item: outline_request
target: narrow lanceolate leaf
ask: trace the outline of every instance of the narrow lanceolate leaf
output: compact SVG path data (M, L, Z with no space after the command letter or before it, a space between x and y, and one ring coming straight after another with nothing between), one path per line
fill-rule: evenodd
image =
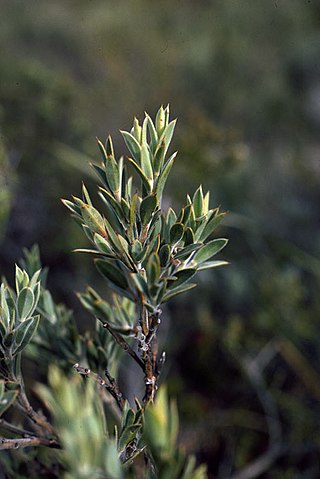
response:
M150 138L151 151L154 153L157 145L158 143L158 136L154 125L153 122L148 114L146 113L147 124Z
M94 241L99 251L105 254L110 256L114 256L114 252L111 247L110 243L103 237L97 233L95 234L94 235Z
M172 281L168 281L168 290L173 290L171 289L176 288L190 280L195 274L197 270L194 268L186 268L175 273L175 275L176 279Z
M184 233L184 229L182 224L180 223L175 223L170 229L170 244L175 244L180 241Z
M226 265L230 264L226 261L207 261L203 263L196 269L199 271L213 268Z
M87 189L83 181L82 186L82 193L84 202L92 206L92 203Z
M115 158L113 146L112 139L110 135L109 134L106 143L106 147L105 147L108 158L109 157L111 156L111 157Z
M203 197L202 186L199 186L199 187L196 191L193 198L193 207L196 219L202 216L203 214Z
M139 293L142 293L146 298L148 295L148 287L147 283L143 277L140 274L136 273L131 273L131 278L135 286Z
M147 177L141 168L133 159L128 157L127 159L134 168L137 173L142 181L143 186L145 187L146 191L150 193L152 189L152 186L149 181Z
M153 171L149 151L146 143L142 145L141 150L141 168L145 175L148 179L151 184L153 180Z
M178 152L174 152L167 161L162 170L157 181L156 186L156 191L159 198L160 198L163 192L164 187L171 169L175 158Z
M38 314L37 316L30 318L26 320L17 327L15 331L13 350L13 355L15 355L22 351L29 343L37 329L39 323L40 317Z
M155 122L156 130L159 137L162 133L165 127L165 115L164 111L163 106L161 106L157 113Z
M148 285L151 286L157 283L158 282L161 270L160 267L160 261L159 256L156 252L152 252L147 261L146 270L148 281Z
M174 257L175 259L184 260L188 258L191 254L200 249L203 245L200 243L195 243L184 247L184 248L178 250L177 253L175 253Z
M198 285L194 283L189 283L191 284L183 284L177 287L178 288L173 288L167 291L164 295L162 299L162 302L165 302L182 293L190 290L196 287Z
M149 195L142 200L140 207L140 215L141 221L143 225L147 225L150 221L155 210L156 210L157 206L157 197L154 195Z
M97 138L97 142L100 150L103 157L104 162L106 161L107 157L107 153L105 148L102 142Z
M0 402L0 418L4 412L13 404L17 396L19 391L17 390L15 391L7 391L2 394Z
M140 145L133 135L125 131L121 131L121 133L130 152L130 153L134 159L138 164L140 163L141 149Z
M205 227L200 237L201 241L205 241L210 235L218 225L224 217L225 215L225 213L220 213L220 214L213 216L209 221Z
M127 279L125 275L122 270L117 263L110 260L106 260L96 259L95 263L98 270L107 281L109 285L114 291L119 293L127 297L132 300L134 299L130 291Z
M165 129L163 133L163 139L165 146L165 150L164 154L166 154L170 145L174 130L176 124L176 120L172 120Z
M119 177L119 170L118 165L115 159L111 156L109 156L106 161L105 168L106 176L109 188L118 199L119 199L120 188Z
M205 245L198 251L195 254L193 260L196 264L202 263L208 260L224 248L228 242L228 240L223 238L219 238L221 239L216 239L211 241Z
M81 215L81 211L79 207L70 201L65 199L61 199L62 203L75 215Z
M187 227L184 232L184 237L183 237L185 245L190 245L195 243L195 239L194 234L190 227Z
M105 170L99 166L94 164L91 164L92 167L95 171L97 175L102 182L105 186L108 186L106 177Z
M133 243L131 247L131 254L134 260L138 262L141 261L141 257L142 257L144 252L143 249L142 245L140 241L136 239Z
M17 303L17 309L20 321L24 321L32 312L34 308L34 296L33 292L30 288L26 287L20 291L20 292L18 296Z
M142 129L137 118L134 118L133 130L132 128L131 133L133 135L139 144L140 144L141 140L141 137Z
M163 141L158 144L158 145L154 154L153 165L154 172L156 177L158 176L163 166L164 161L165 157L165 142Z
M160 248L159 253L160 263L162 267L164 267L169 263L170 257L170 246L167 244L165 244Z
M101 214L93 207L87 204L83 203L81 206L81 211L82 217L85 223L93 232L97 232L103 235L105 235L105 227L103 218Z

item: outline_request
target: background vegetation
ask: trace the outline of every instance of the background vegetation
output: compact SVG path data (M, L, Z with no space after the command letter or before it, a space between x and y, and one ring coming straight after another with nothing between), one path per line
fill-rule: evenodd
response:
M53 0L49 2L2 0L0 39L0 169L1 273L11 279L22 249L38 242L43 263L51 268L47 283L56 301L62 301L72 308L80 325L91 321L79 304L73 291L83 290L87 283L94 284L102 295L105 291L89 259L69 252L76 247L87 246L80 230L71 220L58 199L80 191L82 177L90 188L91 172L87 162L97 157L95 135L103 139L111 132L118 152L123 148L117 128L129 129L134 115L145 110L154 115L159 105L170 103L172 115L179 117L174 144L180 155L167 186L168 200L179 206L200 181L212 194L213 202L230 212L218 233L231 239L225 255L232 265L222 270L202 273L200 287L165 312L168 322L162 333L169 344L165 374L170 395L177 396L181 422L181 442L207 464L210 477L227 478L317 478L319 473L320 370L319 303L319 199L320 51L320 5L314 0L256 0L158 1Z

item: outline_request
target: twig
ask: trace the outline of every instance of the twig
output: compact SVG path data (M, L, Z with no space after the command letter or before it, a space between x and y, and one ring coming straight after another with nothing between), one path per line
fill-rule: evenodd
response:
M105 385L107 386L106 387L110 393L115 399L121 411L123 411L125 402L123 396L123 395L115 379L110 374L106 366L105 371L105 375L107 378L109 382L110 386Z
M0 450L17 449L21 447L38 446L45 446L53 448L61 448L60 444L54 440L50 439L37 437L33 436L34 437L22 438L11 439L5 438L0 438Z
M72 366L78 373L87 377L92 377L101 386L107 389L107 390L115 400L120 410L123 411L124 407L124 400L123 395L121 391L114 378L110 374L106 367L105 374L109 382L109 384L98 374L92 371L88 368L80 365L77 363Z
M24 436L31 437L35 436L34 435L34 433L30 431L28 431L22 428L20 428L14 425L9 423L5 420L2 417L0 420L0 428L6 429L7 431Z
M50 434L56 436L55 431L51 424L47 421L45 417L34 410L30 404L24 389L24 385L20 381L20 385L21 385L18 397L17 398L17 404L27 415L32 421L36 425L45 430Z
M122 336L115 331L114 330L108 323L104 322L103 323L103 327L108 330L122 349L128 353L143 370L144 370L144 364L143 362L136 353L131 347L123 338Z

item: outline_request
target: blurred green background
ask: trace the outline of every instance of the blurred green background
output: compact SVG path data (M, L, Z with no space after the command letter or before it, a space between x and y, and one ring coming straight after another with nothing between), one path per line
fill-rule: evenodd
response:
M130 129L134 115L141 119L145 110L153 117L160 105L170 103L173 117L179 117L173 146L180 151L167 188L166 202L178 207L200 184L211 191L212 202L230 213L218 233L231 239L223 257L232 263L226 268L201 274L197 290L183 297L164 312L163 334L168 356L165 377L172 395L177 396L181 420L181 440L187 449L196 453L199 461L206 462L211 478L319 478L320 382L319 293L320 273L319 205L320 163L320 4L315 0L162 0L154 3L146 0L57 0L45 1L0 0L0 271L10 279L23 247L39 243L43 263L50 267L49 286L55 298L74 308L80 326L91 321L75 299L74 290L82 290L89 282L105 293L89 258L71 253L72 248L87 246L81 231L69 217L59 198L79 194L82 178L92 192L96 181L87 162L98 159L95 136L104 139L111 132L118 156L126 151L117 129Z

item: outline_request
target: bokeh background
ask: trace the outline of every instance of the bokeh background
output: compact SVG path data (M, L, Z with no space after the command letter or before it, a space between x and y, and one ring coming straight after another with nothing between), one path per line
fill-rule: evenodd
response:
M320 362L320 262L319 258L320 176L320 4L315 0L161 0L153 3L146 0L54 0L46 1L0 0L0 272L12 280L14 267L24 248L39 243L43 263L50 267L48 284L55 299L73 308L80 328L92 321L79 305L74 293L91 283L102 293L106 292L89 258L71 253L72 248L87 246L86 240L58 198L79 195L82 178L93 192L96 182L88 163L99 158L95 137L103 139L111 132L118 155L126 152L118 129L130 129L134 115L141 119L145 110L153 117L160 105L170 103L173 117L179 117L173 146L180 151L167 188L166 201L179 208L187 193L193 193L200 182L211 193L212 203L230 212L217 233L231 239L222 257L231 263L229 267L200 274L198 288L175 302L166 311L165 337L168 359L165 375L171 394L178 398L181 423L181 442L208 466L209 478L319 478Z

